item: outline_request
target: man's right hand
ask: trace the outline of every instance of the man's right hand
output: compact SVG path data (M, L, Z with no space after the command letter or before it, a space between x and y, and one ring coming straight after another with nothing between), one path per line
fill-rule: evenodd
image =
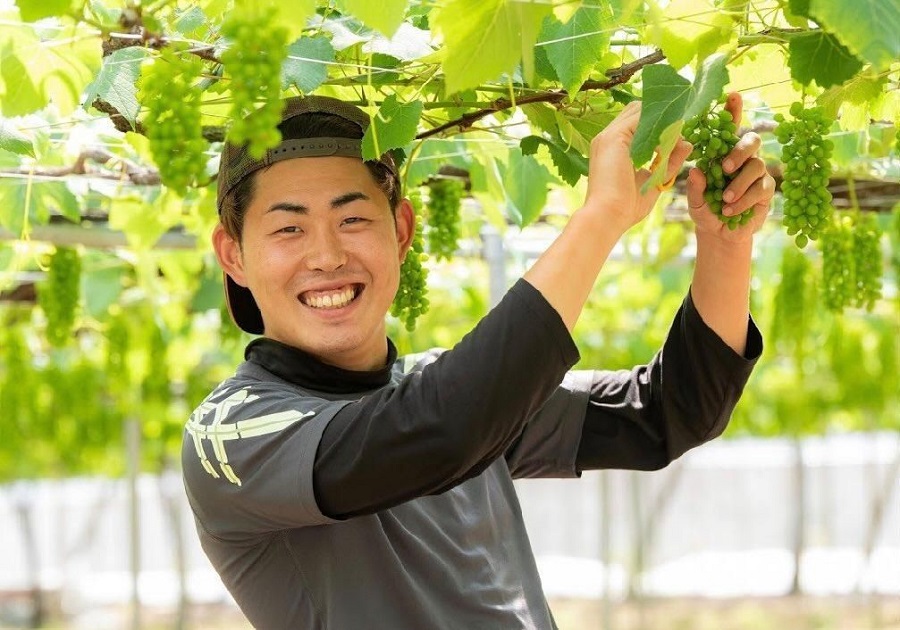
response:
M580 212L598 217L604 229L617 229L620 235L645 218L653 207L660 193L658 189L654 188L641 195L641 189L652 173L645 168L635 169L631 157L631 146L641 113L641 102L631 101L611 123L592 140L589 162L588 188L584 206ZM691 151L692 145L681 138L676 145L669 159L665 181L677 175Z

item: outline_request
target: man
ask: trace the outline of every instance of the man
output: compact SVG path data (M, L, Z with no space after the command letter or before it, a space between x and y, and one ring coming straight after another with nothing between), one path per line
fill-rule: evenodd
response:
M361 110L331 98L289 99L281 127L285 140L261 162L228 145L220 163L218 200L221 221L213 236L233 319L246 331L263 335L247 345L245 362L204 401L187 422L183 455L185 485L204 551L255 628L412 629L439 628L553 628L554 624L542 590L512 482L514 477L579 476L582 470L615 467L649 470L661 468L690 448L721 434L761 349L761 338L748 313L752 237L768 211L774 185L758 157L759 137L749 133L728 156L737 175L725 196L736 212L755 205L754 220L732 233L704 206L704 176L694 169L688 180L688 198L697 233L697 259L692 284L662 349L649 363L627 371L569 371L579 357L570 334L604 261L620 236L648 213L659 191L639 194L648 172L634 170L628 153L641 108L632 102L592 143L587 198L558 238L505 297L454 349L401 359L385 333L385 317L398 286L400 264L410 247L415 220L390 156L364 164L358 146L369 119ZM691 148L684 140L674 150L668 174L677 174ZM733 94L728 107L739 119L741 98Z

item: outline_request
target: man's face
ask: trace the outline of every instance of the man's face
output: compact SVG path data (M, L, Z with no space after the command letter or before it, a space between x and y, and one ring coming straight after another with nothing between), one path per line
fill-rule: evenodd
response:
M386 355L384 318L398 289L400 264L411 242L414 219L410 203L403 201L393 218L389 202L361 160L347 157L315 157L284 160L256 173L253 199L245 216L241 247L218 227L213 237L220 263L237 283L250 288L262 314L266 336L306 351L327 363L348 369L366 370L383 366Z

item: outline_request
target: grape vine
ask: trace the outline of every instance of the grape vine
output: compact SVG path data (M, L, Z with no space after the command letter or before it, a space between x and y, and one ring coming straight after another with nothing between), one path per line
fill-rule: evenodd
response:
M206 161L204 153L208 146L202 135L200 103L202 92L195 86L202 72L202 64L199 58L189 55L180 55L166 48L157 59L143 66L141 74L139 96L147 106L144 122L152 156L159 170L161 182L184 197L189 187L204 183Z
M409 198L415 212L415 232L413 236L412 244L401 266L399 287L391 308L391 314L403 321L407 331L415 330L416 318L428 311L429 303L427 297L427 281L428 271L421 263L429 257L424 251L422 231L423 223L421 212L422 208L421 194L417 191L410 191Z
M237 3L223 23L221 32L230 42L229 48L221 54L221 60L231 77L232 112L231 117L233 121L228 133L228 140L235 145L249 144L249 154L257 159L261 158L269 148L276 146L282 139L277 127L280 121L283 104L281 100L281 68L287 54L287 30L277 24L275 7L259 9L255 3ZM245 115L253 110L258 99L264 104L250 116Z
M783 222L789 235L795 236L795 244L803 249L810 240L817 240L832 211L832 196L828 188L831 171L831 157L834 143L824 137L829 133L833 122L820 107L804 108L801 102L793 102L789 111L794 120L788 120L781 114L775 114L775 120L778 124L775 131L777 141L783 146L782 155L784 170L781 188L784 198L784 215Z
M74 327L80 294L81 260L78 251L69 247L57 247L51 257L45 281L38 288L38 300L47 320L46 337L52 347L63 347L70 341Z
M737 127L729 110L709 108L685 122L683 135L694 147L688 159L696 161L696 165L706 177L706 187L704 198L712 212L731 230L747 223L753 215L753 208L745 209L741 213L729 216L723 215L723 209L726 204L723 199L724 190L733 179L735 174L724 173L722 161L738 142ZM724 94L718 100L718 105L725 102Z
M460 218L461 202L465 186L458 179L438 178L429 183L428 222L427 238L428 242L428 251L438 260L450 260L457 250L460 231Z

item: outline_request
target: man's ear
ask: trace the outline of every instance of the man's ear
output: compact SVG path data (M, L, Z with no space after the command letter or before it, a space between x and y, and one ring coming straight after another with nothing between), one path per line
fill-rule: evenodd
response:
M412 245L412 243L415 233L416 220L415 211L411 203L407 198L402 199L395 212L395 219L399 249L399 256L401 264Z
M238 284L245 287L247 286L243 269L242 254L239 242L230 236L225 229L223 225L219 222L214 229L212 236L212 243L219 263L223 270Z

